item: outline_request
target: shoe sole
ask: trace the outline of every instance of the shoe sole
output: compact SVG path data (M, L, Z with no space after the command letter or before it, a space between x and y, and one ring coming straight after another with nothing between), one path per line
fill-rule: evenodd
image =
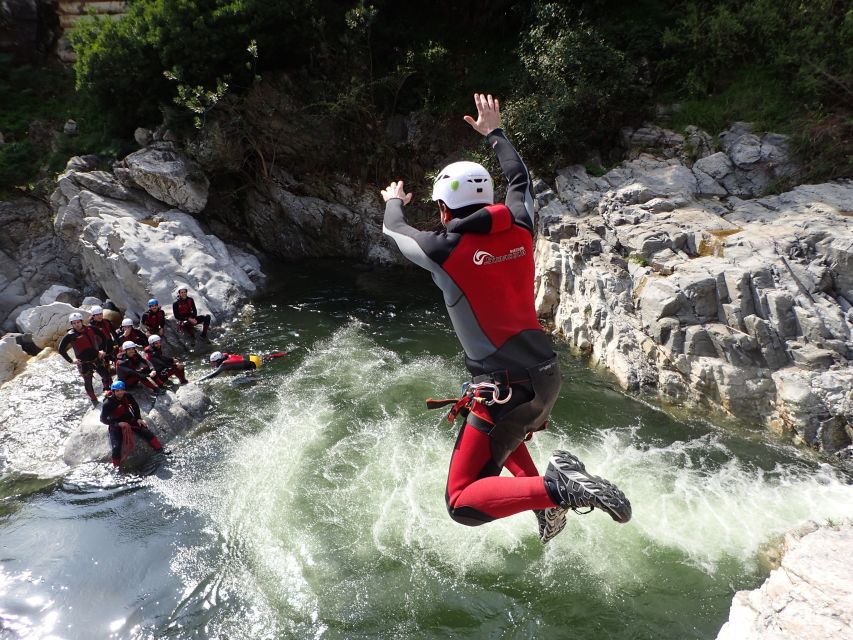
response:
M598 476L593 476L586 472L584 464L575 456L565 451L555 451L550 460L549 467L552 466L575 485L573 493L578 493L584 496L589 505L606 512L615 522L626 523L632 518L632 509L630 503L622 491L610 482Z
M567 510L561 507L553 507L536 512L537 518L539 525L539 537L542 544L545 545L563 530L566 525L566 516Z

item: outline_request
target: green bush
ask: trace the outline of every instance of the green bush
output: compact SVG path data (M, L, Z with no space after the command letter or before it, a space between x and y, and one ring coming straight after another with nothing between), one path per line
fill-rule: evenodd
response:
M526 153L543 164L553 167L566 162L583 160L586 155L610 143L626 120L641 113L648 101L647 86L638 66L621 51L606 40L593 24L572 18L564 6L552 3L542 3L535 6L533 24L521 40L520 57L523 68L522 91L506 103L506 118L515 138Z

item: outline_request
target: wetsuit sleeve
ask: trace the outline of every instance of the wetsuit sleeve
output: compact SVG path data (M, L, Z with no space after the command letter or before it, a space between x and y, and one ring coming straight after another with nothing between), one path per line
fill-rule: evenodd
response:
M73 336L68 332L61 340L59 344L57 349L60 355L69 363L73 363L73 360L67 355L67 351L71 344Z
M112 421L110 418L110 415L112 411L112 404L108 398L102 405L100 416L100 421L104 424L111 425Z
M137 402L133 396L129 394L127 394L130 404L132 408L134 417L137 419L141 419L141 414L139 406Z
M402 199L392 198L386 204L383 226L383 233L393 239L402 253L407 259L430 272L437 273L441 270L440 265L447 259L459 240L459 234L452 234L444 232L433 232L419 231L407 223L404 215Z
M220 365L217 369L212 372L207 374L196 381L196 382L200 382L214 377L221 373L225 369L225 365Z
M515 222L532 233L534 219L532 181L528 170L518 153L506 137L502 129L496 129L487 135L488 142L495 152L508 183L507 197L505 203L512 215Z
M172 306L173 316L176 320L181 321L185 321L186 317L182 314L181 314L179 310L179 306L177 301L175 301Z
M192 319L196 319L198 314L197 313L196 304L195 306L194 300L190 299L191 309L190 316Z

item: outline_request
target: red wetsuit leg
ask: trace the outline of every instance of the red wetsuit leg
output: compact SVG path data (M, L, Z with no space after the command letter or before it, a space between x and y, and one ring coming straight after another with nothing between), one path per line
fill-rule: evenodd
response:
M466 424L458 438L450 465L446 493L448 509L453 519L464 524L476 525L524 511L549 508L555 505L546 492L543 479L539 476L499 477L500 470L496 468L492 460L489 436ZM527 467L523 461L517 468Z
M516 477L530 477L540 475L524 442L522 442L516 450L510 455L505 464L506 468Z

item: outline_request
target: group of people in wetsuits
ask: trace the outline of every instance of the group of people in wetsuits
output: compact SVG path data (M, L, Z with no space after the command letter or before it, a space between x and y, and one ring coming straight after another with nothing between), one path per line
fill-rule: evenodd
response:
M124 318L118 328L114 328L100 306L92 307L89 325L84 324L82 313L76 312L69 315L70 329L58 344L58 352L67 361L76 365L83 380L86 393L94 407L101 403L95 392L93 379L95 372L99 375L105 397L100 416L101 421L108 425L112 452L112 462L116 467L129 452L134 433L146 439L155 451L162 451L162 446L142 418L138 404L129 391L139 384L156 393L162 393L169 378L175 377L179 384L187 384L183 363L163 353L166 323L166 316L157 299L153 298L147 302L147 311L142 314L139 328L135 327L132 318ZM210 315L199 315L186 287L180 286L172 309L177 331L194 339L196 328L202 327L201 337L206 340L210 323ZM68 356L69 348L73 351L74 359ZM113 372L117 380L113 383Z

